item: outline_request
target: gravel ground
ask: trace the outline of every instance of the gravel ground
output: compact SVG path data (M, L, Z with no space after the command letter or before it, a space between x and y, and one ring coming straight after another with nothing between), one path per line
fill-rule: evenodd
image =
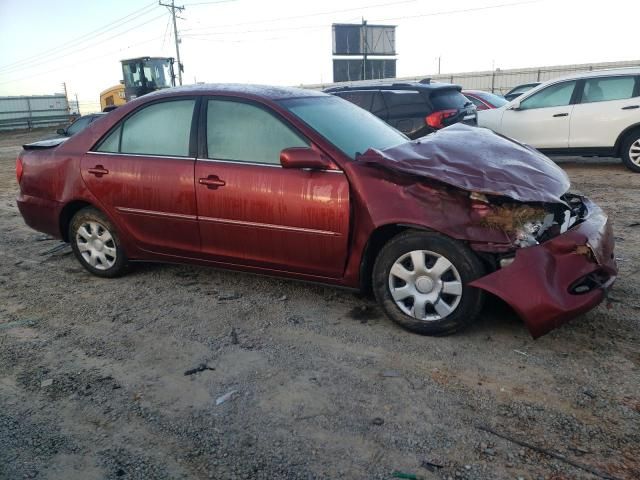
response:
M640 179L613 160L560 160L578 190L592 197L609 212L615 224L621 275L610 296L610 302L534 342L519 319L503 303L491 301L476 325L451 337L427 338L403 331L384 317L372 301L351 292L290 281L189 266L142 264L120 280L99 279L85 272L60 243L26 227L17 211L14 161L21 144L48 135L50 131L0 134L0 479L313 479L318 478L391 479L398 471L426 479L640 479L639 260L640 231L637 196ZM482 430L482 426L562 455L565 459L600 472L599 476L548 455Z

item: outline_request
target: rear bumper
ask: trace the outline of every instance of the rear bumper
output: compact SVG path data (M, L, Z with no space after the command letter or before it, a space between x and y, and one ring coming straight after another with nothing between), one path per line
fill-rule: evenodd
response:
M62 205L58 202L31 196L20 194L16 199L18 208L26 224L30 227L38 231L46 233L57 238L61 238L61 234L59 225L59 221Z
M614 256L614 242L612 229L605 213L593 202L583 199L588 212L583 222L564 233L540 245L517 250L514 261L508 266L475 281L471 285L485 290L503 299L521 316L532 336L536 338L565 323L574 317L591 309L602 301L618 274Z

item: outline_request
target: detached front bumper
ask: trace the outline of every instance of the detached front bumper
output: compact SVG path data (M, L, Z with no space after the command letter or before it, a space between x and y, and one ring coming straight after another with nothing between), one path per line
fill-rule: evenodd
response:
M605 213L595 204L587 199L583 199L587 212L583 221L566 232L542 244L517 250L514 261L510 265L472 282L471 286L483 289L503 299L520 315L534 339L565 323L574 317L591 309L600 303L617 277L617 268L614 256L614 241L612 228Z

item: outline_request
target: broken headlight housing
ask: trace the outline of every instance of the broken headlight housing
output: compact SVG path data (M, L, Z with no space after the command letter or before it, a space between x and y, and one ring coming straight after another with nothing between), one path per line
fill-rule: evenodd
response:
M572 194L565 194L561 199L567 204L534 204L518 203L508 198L500 197L490 197L473 191L470 195L472 207L482 218L481 222L484 226L501 229L510 237L515 247L524 248L537 245L562 233L581 221L584 215L584 205L580 196Z

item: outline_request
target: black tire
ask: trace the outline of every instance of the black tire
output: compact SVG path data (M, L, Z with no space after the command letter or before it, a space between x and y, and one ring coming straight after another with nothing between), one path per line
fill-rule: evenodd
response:
M69 228L69 238L74 254L83 267L91 273L99 277L112 278L120 276L125 273L127 266L127 261L125 253L121 245L118 234L114 226L104 214L92 207L86 207L76 213L71 220Z
M634 147L634 153L640 154L640 130L636 130L626 135L622 143L620 152L623 163L628 169L636 173L640 173L640 156L634 160L631 156L631 148Z
M374 264L372 281L374 293L378 302L390 318L403 327L413 332L425 335L445 335L450 334L472 323L478 315L482 308L484 297L482 290L467 286L470 282L484 275L484 268L478 257L462 243L437 233L411 230L400 234L393 238L382 248ZM396 277L390 278L391 269L398 260L414 251L428 251L421 256L425 261L425 267L434 271L435 261L438 256L444 257L454 268L448 267L441 276L435 275L426 284L428 290L431 281L432 289L428 295L437 295L437 301L424 307L425 319L419 319L411 315L414 307L410 304L418 297L408 297L400 301L405 309L412 310L406 314L392 296L391 283L401 282L399 287L412 286ZM461 294L449 295L443 292L443 284L455 283ZM443 316L436 311L436 304L441 308L445 305L451 312ZM408 257L409 268L404 267L416 278L414 262ZM424 283L415 282L414 288L425 287ZM442 318L427 319L429 316Z

